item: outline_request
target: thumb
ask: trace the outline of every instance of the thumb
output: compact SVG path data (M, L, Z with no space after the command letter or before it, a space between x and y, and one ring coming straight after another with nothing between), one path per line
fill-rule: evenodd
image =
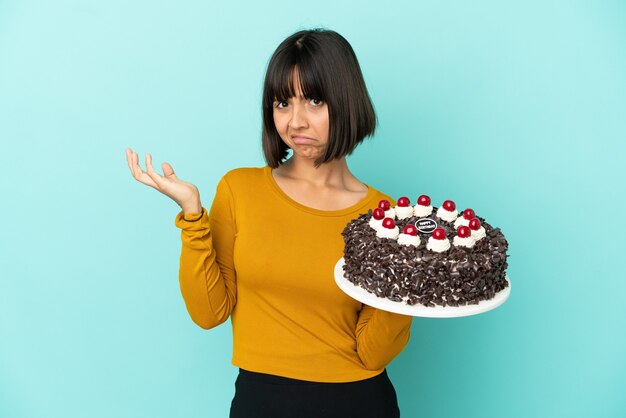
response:
M165 177L169 177L167 178L173 177L175 178L176 176L174 171L172 167L169 163L165 162L161 165Z

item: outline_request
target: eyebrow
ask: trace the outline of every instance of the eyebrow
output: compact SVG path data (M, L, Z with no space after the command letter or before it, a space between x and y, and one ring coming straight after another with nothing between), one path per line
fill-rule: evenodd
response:
M294 97L298 99L309 99L302 95L298 95L300 96L292 96L287 99L288 100L293 98ZM279 99L275 97L274 96L274 101L278 101ZM314 97L310 97L310 99L316 98Z

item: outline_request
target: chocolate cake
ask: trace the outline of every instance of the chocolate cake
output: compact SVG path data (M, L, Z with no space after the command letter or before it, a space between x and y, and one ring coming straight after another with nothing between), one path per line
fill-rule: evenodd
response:
M500 229L492 227L485 219L476 215L472 209L467 209L458 216L455 203L447 199L440 208L430 207L430 197L421 195L415 207L411 207L408 197L401 197L396 208L390 208L389 202L384 200L379 203L379 207L349 222L342 233L344 240L344 271L346 279L375 295L411 305L420 304L426 306L458 306L474 304L490 299L509 285L505 277L508 243Z

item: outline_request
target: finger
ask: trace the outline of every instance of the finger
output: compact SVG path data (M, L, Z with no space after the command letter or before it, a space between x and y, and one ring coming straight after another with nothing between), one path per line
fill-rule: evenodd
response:
M160 187L161 187L163 183L163 179L162 176L155 171L152 164L152 158L151 156L148 152L146 155L146 171L149 177Z
M136 171L135 166L137 163L135 157L135 152L131 150L129 152L129 166L133 175L133 177L137 178L137 174Z
M134 175L137 180L141 177L142 171L141 167L139 166L138 159L138 154L135 152L133 152L132 159L132 167Z
M169 163L165 162L161 165L165 177L169 177L167 178L173 177L175 178L176 176L174 171L172 167Z
M152 162L152 158L150 153L147 153L146 156L146 172L151 173L156 173L153 167Z
M138 162L138 155L136 152L132 152L131 170L132 168L134 178L142 183L154 188L157 188L157 186L153 179L145 172L141 168Z
M126 157L129 168L132 176L135 177L135 174L133 168L132 158L133 154L131 149L130 148L126 148Z

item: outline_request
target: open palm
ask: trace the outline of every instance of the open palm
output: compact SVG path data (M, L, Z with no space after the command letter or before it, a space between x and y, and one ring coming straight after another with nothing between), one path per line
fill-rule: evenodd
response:
M172 167L169 163L165 162L161 165L163 172L163 176L155 171L152 165L152 158L150 154L146 154L146 171L143 171L138 162L138 154L129 148L126 148L126 156L131 173L136 180L157 190L174 200L181 208L190 210L200 212L200 201L199 192L196 186L191 183L182 180L177 177Z

